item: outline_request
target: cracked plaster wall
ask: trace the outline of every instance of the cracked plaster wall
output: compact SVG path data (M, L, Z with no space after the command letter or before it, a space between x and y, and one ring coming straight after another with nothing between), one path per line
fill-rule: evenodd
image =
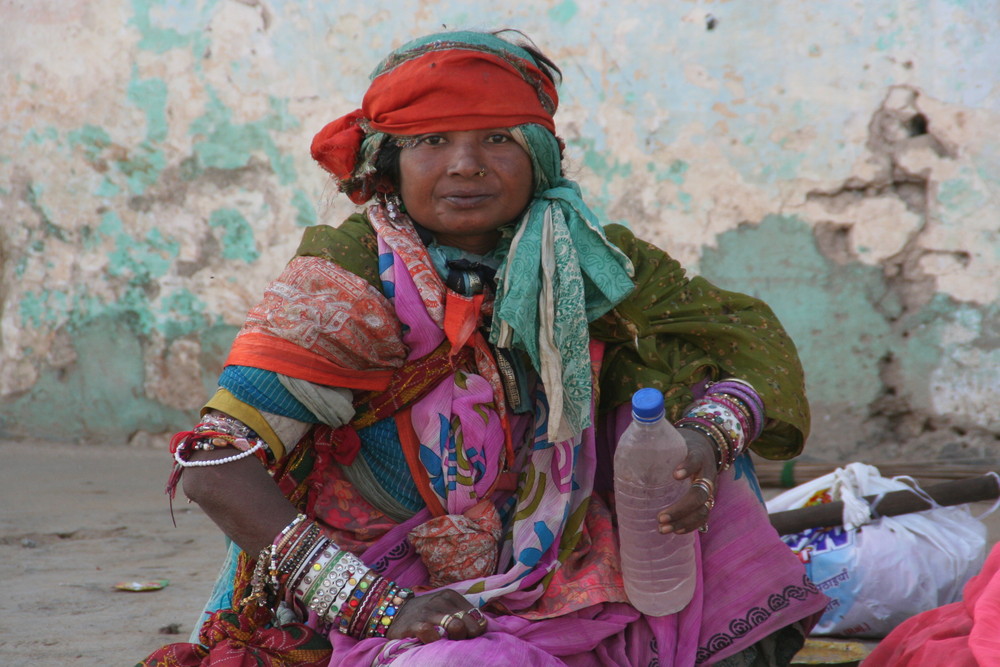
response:
M568 146L569 168L605 219L626 223L721 285L765 297L789 328L803 355L816 422L808 454L816 459L993 458L1000 429L996 397L1000 384L1000 87L996 0L689 2L513 1L490 9L455 1L397 0L366 4L304 0L41 0L0 2L0 437L142 442L188 425L210 389L243 314L290 256L305 225L337 221L352 209L308 159L308 140L324 123L358 105L370 68L387 50L418 34L445 27L516 27L528 33L560 64L566 76L557 123Z

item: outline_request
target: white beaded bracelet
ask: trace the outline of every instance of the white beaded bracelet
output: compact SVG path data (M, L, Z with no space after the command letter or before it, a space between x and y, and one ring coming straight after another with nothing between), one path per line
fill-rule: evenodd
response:
M257 443L250 448L232 456L218 459L203 460L197 461L187 461L181 458L183 447L178 447L174 454L174 458L178 465L185 468L190 467L204 467L222 465L246 458L252 455L258 450L263 448L265 444L263 440L258 440Z

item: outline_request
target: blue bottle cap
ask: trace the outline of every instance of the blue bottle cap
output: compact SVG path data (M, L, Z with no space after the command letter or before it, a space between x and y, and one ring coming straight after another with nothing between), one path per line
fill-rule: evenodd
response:
M654 388L644 388L635 392L632 399L632 410L635 417L643 421L655 421L664 413L664 402L662 393L658 390Z

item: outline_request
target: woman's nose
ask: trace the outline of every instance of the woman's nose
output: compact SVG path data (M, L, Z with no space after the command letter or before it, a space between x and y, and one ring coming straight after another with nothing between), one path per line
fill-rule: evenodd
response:
M484 166L481 151L475 143L470 141L457 141L452 144L452 151L451 158L449 162L449 174L463 176L473 176L481 172Z

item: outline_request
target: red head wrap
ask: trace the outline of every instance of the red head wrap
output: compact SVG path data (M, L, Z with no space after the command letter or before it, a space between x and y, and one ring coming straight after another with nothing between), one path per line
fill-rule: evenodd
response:
M512 127L528 123L538 124L555 133L553 117L559 99L553 82L532 63L509 54L503 56L473 48L459 47L430 51L408 59L376 76L364 97L362 108L331 122L316 135L312 144L312 156L326 169L339 179L351 199L361 204L371 196L371 188L361 183L351 184L366 129L397 135L414 135L437 131L452 131Z

